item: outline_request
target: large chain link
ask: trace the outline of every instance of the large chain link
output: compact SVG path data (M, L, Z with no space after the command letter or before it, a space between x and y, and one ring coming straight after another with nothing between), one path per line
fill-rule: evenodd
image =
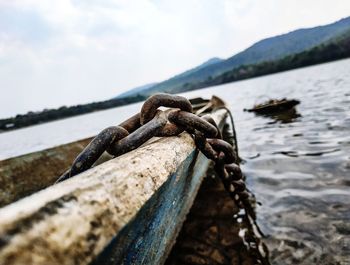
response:
M197 147L208 159L215 161L215 170L220 177L223 183L225 188L237 205L242 207L251 215L253 214L249 201L249 197L240 167L238 154L237 143L235 144L235 148L230 144L222 139L222 135L217 125L210 115L204 115L201 117L192 113L193 109L190 101L183 97L179 96L161 93L152 96L147 99L143 105L140 112L117 126L108 127L98 134L75 159L70 169L63 174L56 182L57 183L72 177L91 168L101 155L106 151L111 155L116 157L131 151L139 147L154 136L174 136L186 131L193 136ZM166 110L159 110L160 107L170 108Z

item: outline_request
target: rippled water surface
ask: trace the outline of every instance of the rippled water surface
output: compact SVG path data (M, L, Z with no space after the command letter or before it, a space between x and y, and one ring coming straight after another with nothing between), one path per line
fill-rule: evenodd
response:
M335 62L244 81L196 91L184 94L189 97L201 96L209 97L213 94L220 96L228 103L234 114L241 156L245 161L242 168L247 176L248 185L255 195L259 204L257 210L258 223L270 252L270 259L273 264L350 264L350 60ZM45 124L11 132L0 134L0 159L38 150L93 135L105 127L119 122L134 113L140 108L140 103L130 106L118 108ZM285 97L298 99L302 102L297 107L295 113L273 117L263 117L242 111L267 96L273 98Z
M241 156L246 160L242 168L247 176L248 185L255 195L259 204L257 210L258 223L270 252L271 264L350 264L350 59L338 62L321 65L222 86L188 94L195 95L214 93L222 97L229 103L234 114ZM250 107L265 96L295 98L300 100L301 104L296 107L297 112L270 118L257 116L251 113L242 112L243 108Z

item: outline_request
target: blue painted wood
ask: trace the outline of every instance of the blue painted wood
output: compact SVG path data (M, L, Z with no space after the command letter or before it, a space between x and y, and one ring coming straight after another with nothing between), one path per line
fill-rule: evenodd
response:
M202 154L195 150L182 164L175 173L171 175L165 183L161 187L142 208L131 222L123 228L92 264L138 264L163 264L175 241L175 239L189 210L192 205L203 178L206 174L210 161Z

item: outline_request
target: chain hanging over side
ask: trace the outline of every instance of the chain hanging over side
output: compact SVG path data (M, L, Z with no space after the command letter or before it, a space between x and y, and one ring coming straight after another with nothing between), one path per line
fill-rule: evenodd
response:
M240 167L238 154L237 143L235 144L235 148L230 144L222 139L222 135L217 125L210 115L204 115L201 117L192 113L193 109L191 103L184 97L173 95L160 93L152 96L146 100L141 109L141 111L117 126L108 127L98 134L75 159L70 169L63 174L56 182L56 183L72 177L91 168L100 156L106 151L111 155L116 157L131 151L139 147L154 136L164 137L167 136L174 136L186 131L193 136L197 148L209 159L215 161L215 169L220 177L225 188L237 205L243 207L253 218L254 212L250 206L249 197ZM171 108L164 111L158 109L161 107ZM230 113L232 125L233 121L232 114Z

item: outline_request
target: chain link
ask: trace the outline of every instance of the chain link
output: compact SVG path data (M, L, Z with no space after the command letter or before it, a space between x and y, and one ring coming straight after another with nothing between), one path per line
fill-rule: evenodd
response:
M226 189L236 204L244 208L250 216L254 214L249 202L249 194L246 188L241 170L239 166L239 158L238 154L237 143L235 143L235 148L230 144L222 139L222 135L217 125L210 115L206 114L201 117L192 113L193 109L191 103L184 97L173 95L160 93L152 96L146 100L141 109L141 111L119 125L106 128L95 137L77 157L74 161L71 168L60 177L56 182L57 183L72 177L92 167L99 157L106 151L111 155L116 157L131 151L139 147L150 139L155 136L174 136L186 131L194 136L194 140L197 147L207 158L215 162L215 169L222 181ZM230 113L234 136L236 137L234 129L232 114ZM166 110L159 110L160 107L170 108Z

